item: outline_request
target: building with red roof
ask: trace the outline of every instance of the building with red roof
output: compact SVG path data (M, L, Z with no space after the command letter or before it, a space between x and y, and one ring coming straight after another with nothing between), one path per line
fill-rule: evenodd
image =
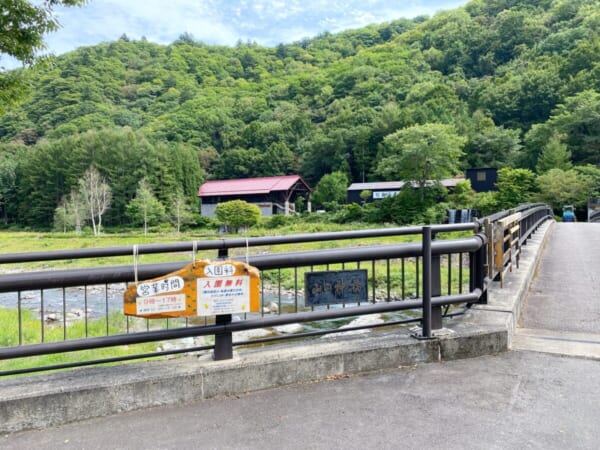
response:
M287 214L294 213L296 200L301 197L305 200L307 207L310 212L310 197L311 189L300 176L295 175L282 176L208 181L200 186L198 195L201 202L201 215L207 217L214 217L217 204L233 200L242 200L259 206L262 216L269 216L277 214Z

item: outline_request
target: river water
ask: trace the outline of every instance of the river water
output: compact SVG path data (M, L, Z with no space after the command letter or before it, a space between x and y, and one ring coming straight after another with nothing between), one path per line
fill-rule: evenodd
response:
M43 315L44 321L62 321L65 312L67 321L80 320L84 319L86 309L88 319L96 319L104 317L115 311L123 311L123 295L127 287L125 283L103 286L96 286L50 289L31 291L21 291L20 296L21 307L34 312L39 317ZM304 297L300 291L296 297L292 292L273 292L267 290L263 293L262 302L264 314L290 313L311 310L304 306ZM352 318L341 318L306 324L302 327L307 331L322 329L334 329L352 322ZM19 306L19 293L0 293L0 307L15 309ZM394 313L384 314L384 321L404 320L415 316L406 310ZM344 307L344 305L329 305L332 309ZM354 304L345 304L346 307L359 306Z
M95 286L51 289L28 291L21 291L20 296L21 307L41 314L42 310L45 318L48 314L61 314L65 312L81 316L87 310L89 318L96 318L104 316L108 313L115 311L123 311L123 296L127 286L123 283L105 286ZM266 312L277 313L281 307L281 312L290 312L296 309L296 297L289 293L278 294L266 291L263 295L263 304ZM16 291L9 293L0 293L0 307L9 308L17 308L19 303L19 295ZM304 298L300 293L297 299L299 311L304 309Z

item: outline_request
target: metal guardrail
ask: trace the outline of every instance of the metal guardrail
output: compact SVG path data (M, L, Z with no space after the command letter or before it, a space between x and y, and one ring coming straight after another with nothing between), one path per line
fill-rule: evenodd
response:
M233 343L231 333L296 323L313 323L368 314L386 314L420 310L422 316L402 316L376 326L387 326L419 322L423 329L414 337L425 339L431 338L434 330L442 327L442 318L461 313L449 311L451 305L485 303L487 282L499 273L487 256L493 251L493 224L516 211L506 211L473 223L384 229L269 237L226 239L168 244L26 253L0 255L0 264L131 255L216 250L218 259L226 259L230 249L288 244L349 239L358 240L387 236L415 236L418 242L339 248L320 250L249 255L235 258L258 268L263 274L261 293L263 312L245 315L240 321L232 321L232 316L218 316L201 324L187 319L162 321L162 329L153 329L148 319L125 318L125 329L114 334L110 320L109 291L117 283L131 283L135 277L133 265L7 274L0 276L0 293L15 294L18 317L16 345L0 347L0 360L72 351L203 336L215 336L215 344L117 357L0 372L1 375L56 369L212 349L217 360L231 357L233 345L260 344L288 338L311 337L329 333L346 332L350 329L312 329L299 334L270 337ZM335 308L306 307L300 300L299 274L322 267L328 270L333 268L362 267L368 267L370 296L366 304L345 304ZM38 290L40 310L39 343L29 344L24 342L23 322L25 294ZM106 333L102 336L88 335L88 309L92 287L103 286L104 304L103 319L106 323ZM62 341L46 342L48 294L52 289L62 291L62 305L56 319L63 332ZM525 241L537 226L548 218L549 208L542 205L528 205L517 209L521 214L521 240ZM72 305L72 288L84 293L82 302L85 337L69 338L68 305ZM188 261L138 265L136 273L140 280L161 276L182 268ZM437 239L442 233L471 230L475 235L457 239ZM293 296L294 302L285 302L285 289ZM146 331L139 331L141 322Z

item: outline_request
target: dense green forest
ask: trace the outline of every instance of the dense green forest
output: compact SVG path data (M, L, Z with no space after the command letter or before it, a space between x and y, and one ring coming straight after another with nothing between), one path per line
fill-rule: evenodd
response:
M57 208L78 185L91 165L99 171L112 190L112 202L103 223L123 226L136 221L128 206L140 191L141 181L167 209L174 204L173 195L182 195L190 207L197 205L196 191L202 180L300 173L312 187L331 174L341 174L350 182L400 179L405 166L401 154L413 142L449 149L451 158L431 159L443 166L434 176L450 176L472 167L517 168L514 180L527 173L526 193L557 196L551 189L568 190L575 200L598 193L600 154L600 0L473 0L462 8L412 20L402 19L336 34L324 33L314 38L270 48L243 41L234 47L208 46L185 33L168 47L123 36L117 41L82 48L58 57L50 67L27 70L26 76L31 88L29 97L0 117L0 213L5 224L39 228L53 226Z

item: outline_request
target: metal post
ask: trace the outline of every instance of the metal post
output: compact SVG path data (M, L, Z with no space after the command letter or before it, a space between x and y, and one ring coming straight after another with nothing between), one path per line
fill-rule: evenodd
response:
M441 255L431 255L431 297L436 297L441 296ZM431 311L431 324L432 330L435 330L443 328L442 319L442 305L434 306L432 304ZM432 235L432 242L435 238L435 232Z
M494 233L493 231L494 225L487 217L484 221L484 231L486 235L487 239L487 252L486 250L487 258L487 275L490 279L494 279Z
M214 360L221 360L232 359L233 357L232 332L228 331L224 332L215 334ZM216 325L226 325L232 322L232 314L226 314L222 315L216 315Z
M422 301L423 305L422 337L427 338L432 338L432 322L431 317L432 313L431 300L432 292L431 288L432 276L432 257L431 250L432 232L431 227L425 226L422 230L422 247L423 269L422 283L423 299Z
M475 287L481 289L482 293L479 302L481 304L487 304L487 290L485 286L486 274L487 272L485 267L487 259L487 248L485 244L483 244L480 249L476 251L476 258Z

